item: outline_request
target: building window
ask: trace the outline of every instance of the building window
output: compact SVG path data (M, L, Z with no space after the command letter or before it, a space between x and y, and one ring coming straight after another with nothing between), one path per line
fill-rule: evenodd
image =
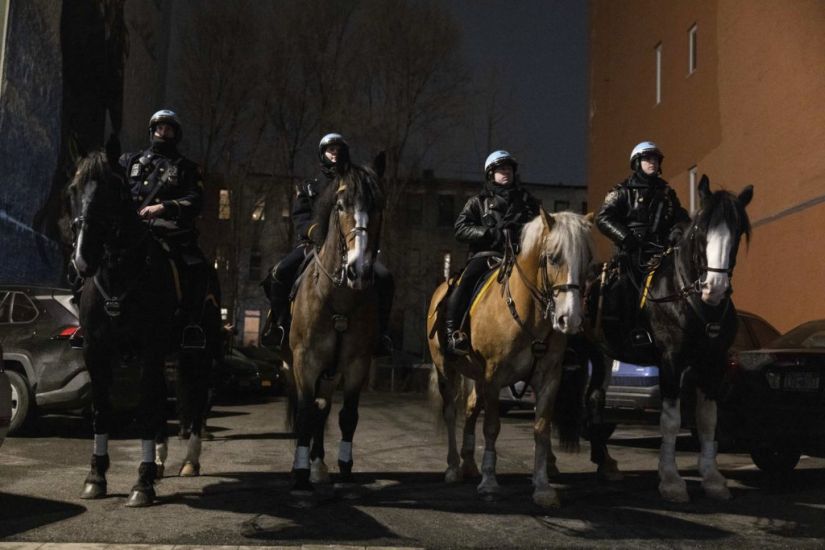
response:
M569 210L570 206L570 202L567 200L555 200L554 203L554 212L559 212Z
M406 193L406 206L407 220L409 225L418 226L422 226L423 208L423 194L419 193Z
M697 166L695 165L688 170L689 178L689 209L691 216L695 213L697 209L696 199L697 195Z
M262 256L260 251L254 248L250 254L249 265L249 279L252 281L258 281L261 277L261 272Z
M265 220L265 212L266 202L265 198L259 198L255 203L253 208L251 217L253 221L260 222Z
M243 344L253 346L258 344L260 328L261 311L257 310L244 310L243 333Z
M230 191L227 189L221 189L219 192L218 220L229 220L231 216L230 195Z
M227 245L223 244L218 244L215 251L215 255L214 268L218 271L222 270L225 271L229 271L230 263L228 249Z
M656 70L655 74L656 82L655 81L656 89L656 105L660 104L662 99L662 43L658 43L655 48L655 56Z
M587 214L588 212L587 207L588 209L588 205L587 201L582 201L581 206L581 214Z
M689 49L688 47L689 55L688 74L692 74L696 70L697 64L697 25L695 24L688 30L689 42Z
M437 224L440 227L454 226L455 221L455 199L454 195L446 194L438 195L438 205L437 209L438 213Z

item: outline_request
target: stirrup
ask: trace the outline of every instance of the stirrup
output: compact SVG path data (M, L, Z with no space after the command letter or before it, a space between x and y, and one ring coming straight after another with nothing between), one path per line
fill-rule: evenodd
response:
M181 348L184 350L201 350L205 349L206 345L205 335L202 328L196 324L190 324L185 326L182 333L181 344Z
M648 331L642 328L635 328L630 331L630 336L631 344L635 347L646 347L652 345L653 341L652 337Z
M278 324L273 324L261 337L261 344L266 347L275 351L280 351L283 347L286 332L283 326Z
M456 356L465 356L469 354L469 344L467 336L463 332L456 330L448 336L447 343L447 352Z

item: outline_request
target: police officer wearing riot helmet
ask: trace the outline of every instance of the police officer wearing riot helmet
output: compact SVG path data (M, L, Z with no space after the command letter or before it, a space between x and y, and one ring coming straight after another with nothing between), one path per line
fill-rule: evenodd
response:
M149 124L150 147L142 152L122 154L120 163L129 184L134 202L141 218L150 224L153 235L168 246L181 280L182 306L188 324L184 332L182 344L184 348L201 348L205 344L200 322L203 301L211 286L217 298L217 280L197 243L198 234L195 228L195 219L201 212L203 200L203 186L201 172L197 164L181 155L177 147L182 137L182 128L176 113L170 110L160 110L151 117Z
M634 147L630 155L630 165L632 173L626 180L618 184L608 193L602 206L596 217L596 224L600 231L613 241L621 252L632 257L633 268L643 268L654 254L662 251L680 239L683 229L680 223L691 221L688 212L682 207L674 190L660 177L663 154L655 143L645 140Z
M270 332L263 337L268 344L277 349L283 347L289 324L289 298L290 292L307 255L311 252L313 233L317 225L313 222L318 198L337 175L337 171L351 163L348 144L340 133L329 133L322 137L318 145L319 171L316 176L305 181L297 187L291 215L294 231L295 248L272 269L268 278L262 283L271 303L271 321ZM392 343L388 333L390 315L394 292L394 280L385 266L377 260L373 266L374 281L378 295L378 309L380 341L376 351L380 354L389 354L392 349Z
M484 164L485 183L482 191L468 200L458 217L454 227L457 240L469 244L470 258L461 275L458 285L447 298L445 325L447 340L447 352L456 355L465 355L469 353L469 344L467 336L461 329L461 320L469 305L473 291L479 279L490 270L490 259L503 256L508 233L514 246L518 246L522 226L539 214L541 202L520 186L517 178L518 162L508 151L498 150L488 156Z

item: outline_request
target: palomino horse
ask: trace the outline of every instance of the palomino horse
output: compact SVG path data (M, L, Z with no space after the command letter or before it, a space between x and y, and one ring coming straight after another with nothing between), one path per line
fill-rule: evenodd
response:
M474 379L477 393L487 409L484 420L485 449L481 469L482 479L477 489L481 496L494 497L500 490L495 474L496 456L495 444L500 428L498 397L501 387L522 380L529 382L536 391L534 488L533 499L538 505L559 506L558 495L548 482L548 459L551 455L551 419L562 374L561 362L566 348L566 335L580 331L583 320L581 286L593 253L591 217L568 213L549 214L542 209L539 215L523 227L520 251L517 256L507 255L500 269L497 285L490 279L488 288L477 299L470 312L471 353L464 357L445 356L440 317L438 310L448 288L445 282L435 292L431 300L428 317L429 348L437 371L438 385L443 401L443 416L448 428L448 467L445 477L447 482L458 481L464 473L477 473L474 456L475 433L465 431L461 454L464 464L460 470L455 434L456 404L462 385L462 375Z
M647 275L640 303L639 319L651 336L652 344L647 350L631 349L624 345L623 332L606 324L603 333L594 335L602 339L607 355L630 362L658 365L662 398L660 422L662 437L658 470L660 495L668 501L685 502L689 500L685 482L679 475L675 458L675 442L681 424L680 395L684 375L689 372L696 385L696 423L701 448L698 465L704 491L711 498L730 499L725 479L717 469L715 433L717 417L716 396L727 365L727 354L737 332L736 311L731 298L731 279L741 238L750 236L750 223L745 209L754 194L749 185L738 196L726 191L710 192L708 178L703 176L698 187L701 205L680 242L663 256L659 265Z
M318 227L314 232L323 242L319 250L314 249L294 300L292 322L289 340L291 352L286 353L285 362L291 365L296 403L293 409L297 440L293 468L295 479L293 493L313 492L312 483L326 482L329 478L324 460L324 429L334 390L342 381L344 389L343 404L339 416L341 435L338 462L342 482L350 481L352 474L352 442L358 419L358 406L360 391L368 373L377 332L377 295L372 284L372 269L377 255L385 197L378 178L383 174L383 154L374 163L375 169L351 165L341 169L319 198L317 214Z
M108 440L112 415L110 396L112 369L126 355L135 357L140 368L138 416L142 450L138 479L125 505L132 507L147 506L155 500L154 482L157 476L155 437L164 433L166 389L163 373L165 355L179 344L184 324L174 318L180 302L175 267L160 243L153 238L147 225L140 220L126 183L111 170L104 153L96 152L81 160L68 191L74 221L75 239L72 261L76 270L85 280L80 301L80 322L84 332L84 357L92 382L94 449L91 466L81 498L101 498L107 494L106 473L109 467ZM193 424L180 428L192 430L181 475L197 475L199 471L200 435L208 392L209 375L219 339L220 318L216 302L204 302L202 318L207 346L204 350L180 350L179 378L191 381L183 388L186 398L179 404L189 409L182 412Z

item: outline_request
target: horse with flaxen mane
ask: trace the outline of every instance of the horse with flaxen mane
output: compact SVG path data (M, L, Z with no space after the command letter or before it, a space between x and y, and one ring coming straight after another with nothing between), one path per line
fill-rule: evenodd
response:
M443 405L443 416L448 428L448 467L445 477L447 482L458 481L462 476L478 472L474 457L475 441L475 416L466 421L461 456L456 446L455 425L457 404L463 384L462 375L475 381L475 391L485 408L484 429L485 445L478 491L481 496L493 497L500 492L495 473L496 457L495 443L500 427L498 399L500 388L518 381L528 382L536 392L534 485L533 501L542 506L559 506L559 497L548 481L548 460L551 455L551 420L562 374L562 360L566 347L566 334L576 333L582 328L583 312L581 291L586 271L593 254L592 217L567 212L550 214L542 209L539 215L523 227L519 254L510 245L501 265L471 309L469 316L471 354L461 357L445 355L440 305L447 291L447 283L443 283L434 293L430 303L427 325L428 340ZM561 434L572 434L563 444L576 444L578 432L574 425L561 428ZM578 424L578 418L568 417L571 423ZM477 412L481 407L471 407L467 409Z
M680 397L683 381L688 373L696 387L696 423L701 449L698 465L705 493L712 498L723 499L731 498L725 479L717 469L715 433L717 417L716 398L726 368L728 351L734 340L737 329L736 311L731 296L731 281L741 237L750 237L750 224L746 209L753 196L753 189L748 185L738 196L723 190L711 192L707 176L703 176L698 187L701 205L679 243L663 255L658 266L647 274L639 302L639 321L650 336L650 346L627 347L625 329L605 323L595 336L609 356L629 362L658 365L662 404L660 423L662 435L659 464L659 492L667 501L684 502L689 499L685 482L679 475L675 458L675 441L681 424ZM610 298L609 289L605 295L605 303Z
M95 448L81 498L101 498L107 495L106 474L110 464L107 446L113 413L110 395L113 368L126 357L134 358L140 369L140 380L135 392L139 395L138 418L142 448L137 480L125 505L132 507L148 506L155 500L154 484L158 476L158 466L155 462L155 439L165 434L165 407L167 391L163 373L165 355L178 350L184 323L175 314L181 300L175 268L164 246L153 237L149 227L140 219L125 181L113 171L103 153L96 152L80 160L68 191L75 235L72 263L79 275L85 278L79 304L80 322L84 332L83 341L85 362L92 382L93 422ZM179 394L182 417L190 420L192 425L180 427L191 432L181 475L199 475L201 427L206 413L210 371L220 347L220 315L214 289L209 290L204 301L201 321L207 345L203 350L179 350L178 381L184 384Z
M321 197L317 212L318 228L312 233L322 244L312 252L310 262L303 274L293 304L293 316L289 338L290 349L286 351L284 359L291 368L294 396L293 419L297 440L293 468L295 479L293 493L312 493L314 484L330 480L325 462L324 429L331 405L333 390L343 383L344 393L339 419L341 434L338 458L341 482L352 480L352 441L357 424L359 395L368 372L377 335L377 295L373 284L373 265L377 258L385 197L380 181L384 168L383 153L373 163L374 168L351 165L341 168Z

